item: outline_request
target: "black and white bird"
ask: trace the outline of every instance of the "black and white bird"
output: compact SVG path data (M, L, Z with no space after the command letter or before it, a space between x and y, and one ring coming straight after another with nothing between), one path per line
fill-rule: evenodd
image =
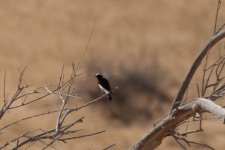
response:
M108 99L111 100L112 100L112 95L111 97L112 93L111 88L108 80L100 74L96 74L96 76L98 80L98 83L100 84L98 84L101 90L107 94L108 94Z

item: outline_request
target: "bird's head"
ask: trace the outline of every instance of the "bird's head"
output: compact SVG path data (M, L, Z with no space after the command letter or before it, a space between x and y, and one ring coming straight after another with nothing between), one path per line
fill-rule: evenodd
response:
M103 77L101 74L96 74L95 76L99 79Z

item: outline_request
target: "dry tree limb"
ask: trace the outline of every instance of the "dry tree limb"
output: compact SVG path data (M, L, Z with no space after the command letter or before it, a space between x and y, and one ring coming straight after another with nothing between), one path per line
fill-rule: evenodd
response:
M171 130L177 127L178 124L191 117L197 112L200 111L204 111L208 112L212 114L220 120L224 125L225 121L225 109L208 99L202 98L198 98L182 106L178 107L178 109L174 109L171 114L166 117L159 123L149 131L146 134L134 147L129 150L146 150L153 149L159 146L164 138L167 136L172 135L172 134Z
M194 61L194 62L188 72L179 90L177 95L172 104L170 111L171 114L172 112L175 108L179 107L182 101L184 95L196 71L201 63L203 59L206 55L216 43L218 43L221 39L225 38L225 30L222 31L214 35L210 38L208 42L203 48L198 55Z
M203 131L201 126L202 124L202 114L207 112L212 114L224 124L225 124L225 109L215 103L215 100L225 96L225 85L224 81L225 77L221 72L224 71L225 65L224 56L221 56L221 52L218 60L213 64L208 67L208 54L212 47L220 41L225 38L225 30L221 30L225 27L225 23L221 26L217 28L218 17L221 4L221 0L218 0L215 21L214 29L214 33L206 44L200 51L189 70L180 87L176 96L173 101L169 114L165 117L159 122L150 130L146 133L144 137L134 146L129 150L145 150L154 149L160 145L165 137L172 136L181 147L182 149L186 149L181 140L189 146L193 145L192 144L204 146L205 148L214 149L206 144L188 140L185 137L190 134L198 132ZM184 103L184 96L194 75L205 57L206 57L205 65L203 70L203 74L202 83L197 85L197 90L198 96L203 98L197 98L188 103ZM200 123L199 129L190 131L186 130L186 132L181 134L178 131L179 127L185 123L191 122L188 119L195 116L197 112L201 114L199 119ZM210 83L212 79L214 82ZM206 97L205 95L209 93Z
M199 84L197 85L198 91L199 96L205 95L207 89L212 87L213 89L208 97L202 98L198 98L186 104L182 103L182 106L181 103L184 95L191 81L191 80L202 61L211 48L218 42L225 37L225 30L224 30L211 37L209 41L206 45L201 51L195 60L186 76L178 93L174 100L169 114L165 117L150 130L146 134L131 150L142 150L153 149L159 146L164 138L167 136L174 136L175 131L178 127L186 122L189 118L194 117L196 113L203 113L208 112L214 115L218 119L225 123L225 109L218 105L214 103L215 100L225 96L225 83L221 83L223 78L221 75L222 70L224 70L224 64L225 64L223 56L220 56L218 60L214 64L207 68L207 61L205 65L205 70L210 71L208 76L203 75L203 79L204 83L202 83L203 87L202 86L200 90ZM213 75L216 77L215 83L212 85L208 82ZM183 133L182 138L188 134L195 133L197 132L192 132L186 131L187 134ZM201 117L200 120L200 129L195 131L202 131L201 126ZM176 140L180 146L181 142L177 139ZM208 146L205 144L198 144L204 146ZM212 74L213 70L215 74Z
M215 44L219 42L219 41L225 37L225 30L222 31L222 30L225 26L225 23L220 27L217 29L217 25L219 12L221 5L221 0L218 0L217 4L217 8L216 12L214 28L213 36L211 36L207 44L203 48L197 56L194 62L188 72L185 78L182 83L180 88L176 97L173 101L171 109L170 108L170 113L171 113L173 109L179 107L183 99L184 95L187 90L190 83L192 79L192 78L197 70L203 59Z

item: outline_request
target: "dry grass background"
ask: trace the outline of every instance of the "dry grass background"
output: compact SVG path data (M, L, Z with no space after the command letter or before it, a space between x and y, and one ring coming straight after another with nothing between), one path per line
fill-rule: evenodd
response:
M82 103L84 99L90 99L97 96L99 92L94 74L100 72L107 74L114 87L119 86L112 102L104 101L85 109L74 115L75 118L85 114L85 123L77 128L84 128L91 132L106 129L107 132L96 136L75 140L65 144L57 143L58 149L65 149L94 150L101 149L113 143L118 143L113 149L121 150L132 146L143 134L147 130L168 111L172 100L184 76L197 53L207 41L213 30L216 6L216 1L209 0L197 1L176 0L172 1L162 0L144 0L140 1L130 0L117 1L113 0L68 0L64 1L48 0L9 0L0 2L0 78L3 82L4 69L7 69L7 92L12 93L17 83L18 67L28 66L25 77L25 82L35 85L57 82L63 63L69 72L70 64L79 62L91 32L92 27L96 18L96 25L94 33L82 63L80 72L84 73L78 78L76 91L82 95L78 103ZM192 138L206 142L218 149L223 149L225 145L223 141L225 133L224 127L217 121L207 121L204 126L207 131ZM1 137L0 142L4 139L17 135L21 131L29 129L37 125L47 128L54 125L54 119L47 119L43 118L41 122L37 119L15 127L8 131L7 137ZM33 105L19 111L16 115L12 112L7 114L6 118L0 124L7 123L16 118L20 118L28 113L35 113L56 107L55 103L47 103L43 105ZM168 138L159 149L180 149L174 141ZM225 21L224 2L219 20L220 24Z

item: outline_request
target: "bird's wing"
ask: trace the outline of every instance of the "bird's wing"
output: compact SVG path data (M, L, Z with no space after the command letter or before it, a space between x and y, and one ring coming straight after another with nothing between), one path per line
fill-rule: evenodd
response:
M109 83L107 79L103 78L102 79L102 83L99 84L102 84L103 87L111 93L112 93L111 90L110 84Z

